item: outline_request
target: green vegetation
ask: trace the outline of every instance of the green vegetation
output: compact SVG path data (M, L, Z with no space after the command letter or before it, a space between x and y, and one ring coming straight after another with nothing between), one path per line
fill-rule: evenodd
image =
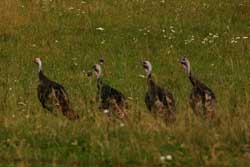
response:
M250 67L250 6L248 0L194 0L190 1L180 0L175 1L159 0L60 0L38 0L34 1L26 0L1 0L0 5L0 162L2 166L57 166L214 166L250 166L250 160ZM86 72L102 56L105 60L104 74L109 83L134 99L129 102L132 107L129 111L130 123L123 124L119 121L110 119L98 111L98 106L93 100L96 90L95 81L86 77ZM173 92L177 103L177 122L166 128L160 119L156 120L147 111L143 101L146 88L146 80L138 76L144 73L140 63L144 59L151 60L153 67L154 77L157 82ZM37 98L36 88L38 84L37 67L32 61L36 57L41 57L45 74L50 78L64 85L70 96L72 106L81 116L80 120L76 122L69 121L63 116L56 116L43 110ZM217 97L217 119L213 122L208 122L194 116L188 104L188 97L191 89L191 85L187 77L178 63L178 59L184 55L190 59L194 74L214 91Z

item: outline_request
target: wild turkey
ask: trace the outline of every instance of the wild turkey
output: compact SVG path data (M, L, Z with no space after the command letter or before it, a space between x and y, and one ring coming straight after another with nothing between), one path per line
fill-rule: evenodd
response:
M37 89L38 93L38 97L43 107L44 108L45 108L49 111L54 112L58 111L62 112L64 116L68 117L70 120L74 120L79 118L78 114L71 109L69 105L69 100L68 95L66 91L63 86L55 82L50 80L43 74L42 67L42 63L40 58L35 58L34 62L38 65L38 69L40 84L39 84Z
M127 104L125 96L119 91L105 83L104 82L102 79L101 74L102 74L101 65L103 62L102 58L99 63L100 64L95 64L92 68L92 72L89 72L88 74L89 76L93 74L94 73L97 79L97 90L98 88L97 95L97 100L101 100L100 104L99 109L108 111L122 119L127 117L125 110L127 108Z
M150 62L148 61L143 61L143 67L145 71L147 76L147 80L148 90L146 93L145 98L145 103L149 111L153 112L156 116L159 114L163 116L167 124L168 123L175 121L175 114L176 110L175 103L173 96L169 91L165 90L159 86L155 83L152 77L152 66Z
M191 72L191 69L189 60L186 58L182 58L180 61L185 70L188 75L189 79L190 80L193 87L190 96L190 103L191 107L196 115L204 116L205 117L210 119L214 118L215 114L216 97L215 96L211 89L210 89L204 84L193 76Z

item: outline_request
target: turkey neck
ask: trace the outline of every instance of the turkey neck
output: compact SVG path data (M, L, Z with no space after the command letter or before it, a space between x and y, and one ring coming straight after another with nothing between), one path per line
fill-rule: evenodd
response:
M41 81L45 81L49 79L43 74L42 67L42 63L40 62L38 62L38 66L39 80Z
M100 90L103 83L102 84L102 80L103 79L99 78L97 80L97 86L98 90Z
M154 88L155 84L152 77L152 76L151 72L147 77L147 82L149 90L152 90Z
M41 69L39 72L39 80L43 82L50 80L43 74L42 70Z
M196 86L197 81L194 77L190 71L189 73L189 79L194 87L195 86Z
M186 68L188 76L190 81L191 81L192 85L194 86L198 85L195 83L197 83L196 79L194 77L191 72L191 69L189 61L187 63L187 68L186 66L187 70Z

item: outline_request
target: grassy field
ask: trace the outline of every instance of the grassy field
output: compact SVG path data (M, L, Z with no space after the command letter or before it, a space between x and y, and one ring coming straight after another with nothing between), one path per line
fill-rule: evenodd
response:
M161 0L40 0L0 0L0 162L0 166L182 166L250 166L250 28L250 4L248 0L194 0L190 1L180 0L173 1ZM133 99L129 101L131 107L129 111L130 123L123 123L117 120L110 120L102 113L98 112L98 104L92 101L96 91L95 80L86 77L86 73L101 56L105 59L104 77L113 86L117 88ZM146 80L138 76L144 73L140 63L144 59L150 60L153 65L154 78L161 85L173 92L177 104L177 122L167 128L160 119L156 120L147 111L143 101L146 88ZM78 122L69 121L63 116L56 116L45 111L41 106L37 98L37 90L38 80L37 67L33 62L34 57L41 57L45 74L50 78L64 85L70 96L72 107L80 114L81 118ZM178 62L178 58L186 56L190 59L193 73L213 90L217 97L217 119L213 122L208 122L194 116L188 104L188 97L191 90L191 84Z

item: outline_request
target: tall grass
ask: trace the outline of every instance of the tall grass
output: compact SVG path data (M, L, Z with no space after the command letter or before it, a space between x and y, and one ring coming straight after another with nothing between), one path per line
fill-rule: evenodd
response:
M14 166L116 166L249 166L250 154L250 116L249 112L250 104L249 68L250 62L250 6L247 0L234 1L224 0L194 0L190 1L130 0L123 1L109 0L82 1L76 0L58 1L38 0L34 1L24 0L1 0L0 5L0 105L1 112L0 123L0 164ZM111 120L98 111L98 104L92 101L96 91L95 81L86 77L85 72L103 56L105 60L104 74L109 83L131 97L129 114L130 122L124 124L118 120ZM72 122L61 116L56 116L43 110L36 96L36 88L38 84L37 68L32 62L34 57L41 57L45 74L50 78L64 85L70 96L72 106L82 116L78 122ZM146 88L146 80L137 76L144 73L140 62L145 59L150 60L153 65L154 78L161 85L173 92L177 105L177 122L166 128L160 119L155 120L147 111L143 101ZM194 116L188 104L188 98L191 88L189 81L178 63L178 59L184 55L190 59L193 72L197 77L211 87L217 97L217 119L213 122L208 122ZM102 27L103 31L97 30Z

